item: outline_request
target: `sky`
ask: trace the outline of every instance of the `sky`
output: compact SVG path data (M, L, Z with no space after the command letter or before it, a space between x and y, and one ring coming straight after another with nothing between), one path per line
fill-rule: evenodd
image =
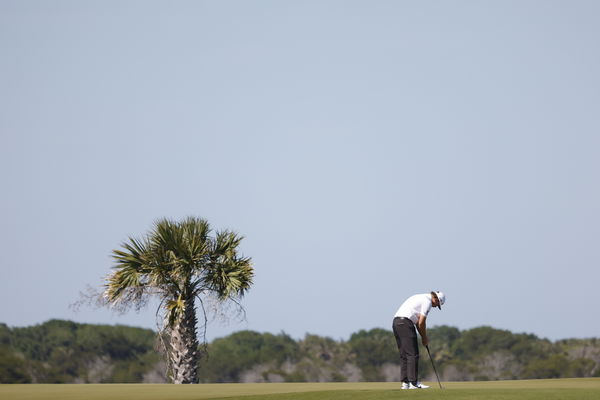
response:
M88 285L100 289L113 264L110 253L129 237L141 237L162 217L174 219L195 216L207 219L215 230L232 229L245 237L239 250L254 261L255 283L243 300L247 319L213 320L208 327L208 340L244 329L303 337L307 332L344 340L361 329L390 328L394 312L409 295L442 289L448 298L442 310L432 309L427 326L449 325L464 329L485 325L552 339L599 337L600 227L600 118L600 3L596 1L174 1L38 1L0 0L0 273L0 322L23 327L56 318L81 322L156 327L155 306L119 316L106 309L69 308Z

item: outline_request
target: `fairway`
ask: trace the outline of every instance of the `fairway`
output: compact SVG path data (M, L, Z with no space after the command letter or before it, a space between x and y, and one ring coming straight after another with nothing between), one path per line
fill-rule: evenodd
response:
M0 385L0 399L5 400L46 399L61 400L81 399L92 400L195 400L228 398L249 400L264 399L304 400L349 399L362 400L415 398L424 399L464 400L486 399L497 400L514 399L537 400L552 399L595 400L600 399L600 377L580 379L535 380L478 382L451 382L443 383L445 390L440 390L436 382L428 382L433 388L426 390L399 390L399 383L287 383L241 384L162 385L152 384L55 384Z

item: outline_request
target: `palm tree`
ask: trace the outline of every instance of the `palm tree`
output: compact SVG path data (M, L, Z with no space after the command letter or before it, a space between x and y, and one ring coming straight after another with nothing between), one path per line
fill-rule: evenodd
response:
M139 309L152 296L157 296L160 300L157 313L161 312L162 320L159 326L159 338L168 340L162 341L167 358L168 371L173 383L197 383L200 353L197 332L196 299L200 302L205 324L207 320L206 300L215 299L218 306L230 300L239 305L238 301L250 287L254 272L250 259L238 255L238 246L243 238L234 232L226 230L212 233L209 223L202 219L189 217L179 223L164 218L156 222L153 230L141 240L131 238L122 245L122 249L112 251L115 262L114 270L107 278L104 294L105 299L110 305L128 307L135 306Z

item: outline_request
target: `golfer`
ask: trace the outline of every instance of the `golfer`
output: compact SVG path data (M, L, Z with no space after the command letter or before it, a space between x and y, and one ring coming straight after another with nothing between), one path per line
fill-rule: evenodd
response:
M401 364L401 373L402 389L425 389L430 387L418 382L418 371L419 351L416 330L420 333L422 344L428 346L428 340L426 328L426 322L427 316L432 307L438 307L441 311L441 307L445 302L445 294L439 291L431 291L433 292L422 294L417 294L410 297L402 304L394 316L393 325L393 331L400 354Z

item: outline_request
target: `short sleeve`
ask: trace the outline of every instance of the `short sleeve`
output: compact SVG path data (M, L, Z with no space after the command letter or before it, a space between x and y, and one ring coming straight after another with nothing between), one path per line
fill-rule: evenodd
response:
M429 312L431 309L431 300L427 297L421 304L420 310L420 314L426 316L427 316Z

